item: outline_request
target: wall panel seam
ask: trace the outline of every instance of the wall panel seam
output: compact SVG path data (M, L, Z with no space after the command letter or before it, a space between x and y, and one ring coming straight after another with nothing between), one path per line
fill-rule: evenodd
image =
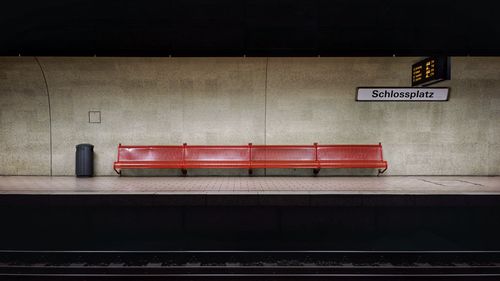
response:
M48 105L49 125L49 161L50 171L50 175L51 177L53 173L52 162L52 133L52 122L51 105L50 94L48 84L45 73L41 64L38 58L38 57L35 56L34 58L37 63L39 67L44 81L47 97Z

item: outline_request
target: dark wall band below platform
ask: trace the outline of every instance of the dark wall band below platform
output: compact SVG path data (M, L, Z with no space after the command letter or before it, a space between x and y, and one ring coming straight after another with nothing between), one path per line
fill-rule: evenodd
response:
M500 196L428 195L259 195L252 196L236 195L58 195L1 195L0 200L0 218L2 225L0 236L0 249L116 250L329 250L500 250L500 219Z

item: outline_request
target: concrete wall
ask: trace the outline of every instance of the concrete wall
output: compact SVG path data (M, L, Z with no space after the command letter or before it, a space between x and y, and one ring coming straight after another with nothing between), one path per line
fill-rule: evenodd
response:
M116 147L119 142L126 144L244 144L250 142L257 144L340 143L383 143L385 156L390 164L389 175L500 175L500 58L452 58L452 80L438 85L452 87L450 101L441 103L358 103L353 100L357 86L408 86L410 82L410 67L418 58L57 58L43 57L39 59L47 79L50 97L52 136L52 170L54 175L74 175L74 145L89 142L95 145L97 175L113 175L112 163L116 157ZM42 74L34 58L0 58L1 146L9 149L0 151L0 174L50 174L50 153L48 101ZM101 111L102 123L88 123L88 113L92 110ZM372 174L372 170L322 172L322 174ZM310 170L292 173L310 174ZM274 175L283 171L267 171Z
M265 76L265 59L230 59L226 58L188 59L171 59L167 58L155 59L134 58L126 59L102 58L95 59L81 58L43 58L41 61L49 81L53 116L53 169L55 174L69 175L74 173L74 144L85 142L94 144L97 159L95 169L97 174L104 175L114 174L112 163L116 160L117 143L132 144L180 144L184 142L195 144L219 144L246 143L252 140L257 143L263 143ZM101 111L101 124L88 123L88 110Z

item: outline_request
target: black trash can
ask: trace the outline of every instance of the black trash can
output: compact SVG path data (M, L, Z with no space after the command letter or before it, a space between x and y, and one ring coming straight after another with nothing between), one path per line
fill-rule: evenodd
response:
M75 172L77 177L92 177L93 173L93 150L94 146L91 144L77 144L76 147L76 155Z

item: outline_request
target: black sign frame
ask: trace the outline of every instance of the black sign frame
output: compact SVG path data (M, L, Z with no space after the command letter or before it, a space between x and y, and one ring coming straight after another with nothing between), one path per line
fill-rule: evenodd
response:
M419 87L428 86L442 81L451 79L451 66L450 57L437 56L435 57L429 57L416 63L412 65L411 71L412 83L412 87Z

